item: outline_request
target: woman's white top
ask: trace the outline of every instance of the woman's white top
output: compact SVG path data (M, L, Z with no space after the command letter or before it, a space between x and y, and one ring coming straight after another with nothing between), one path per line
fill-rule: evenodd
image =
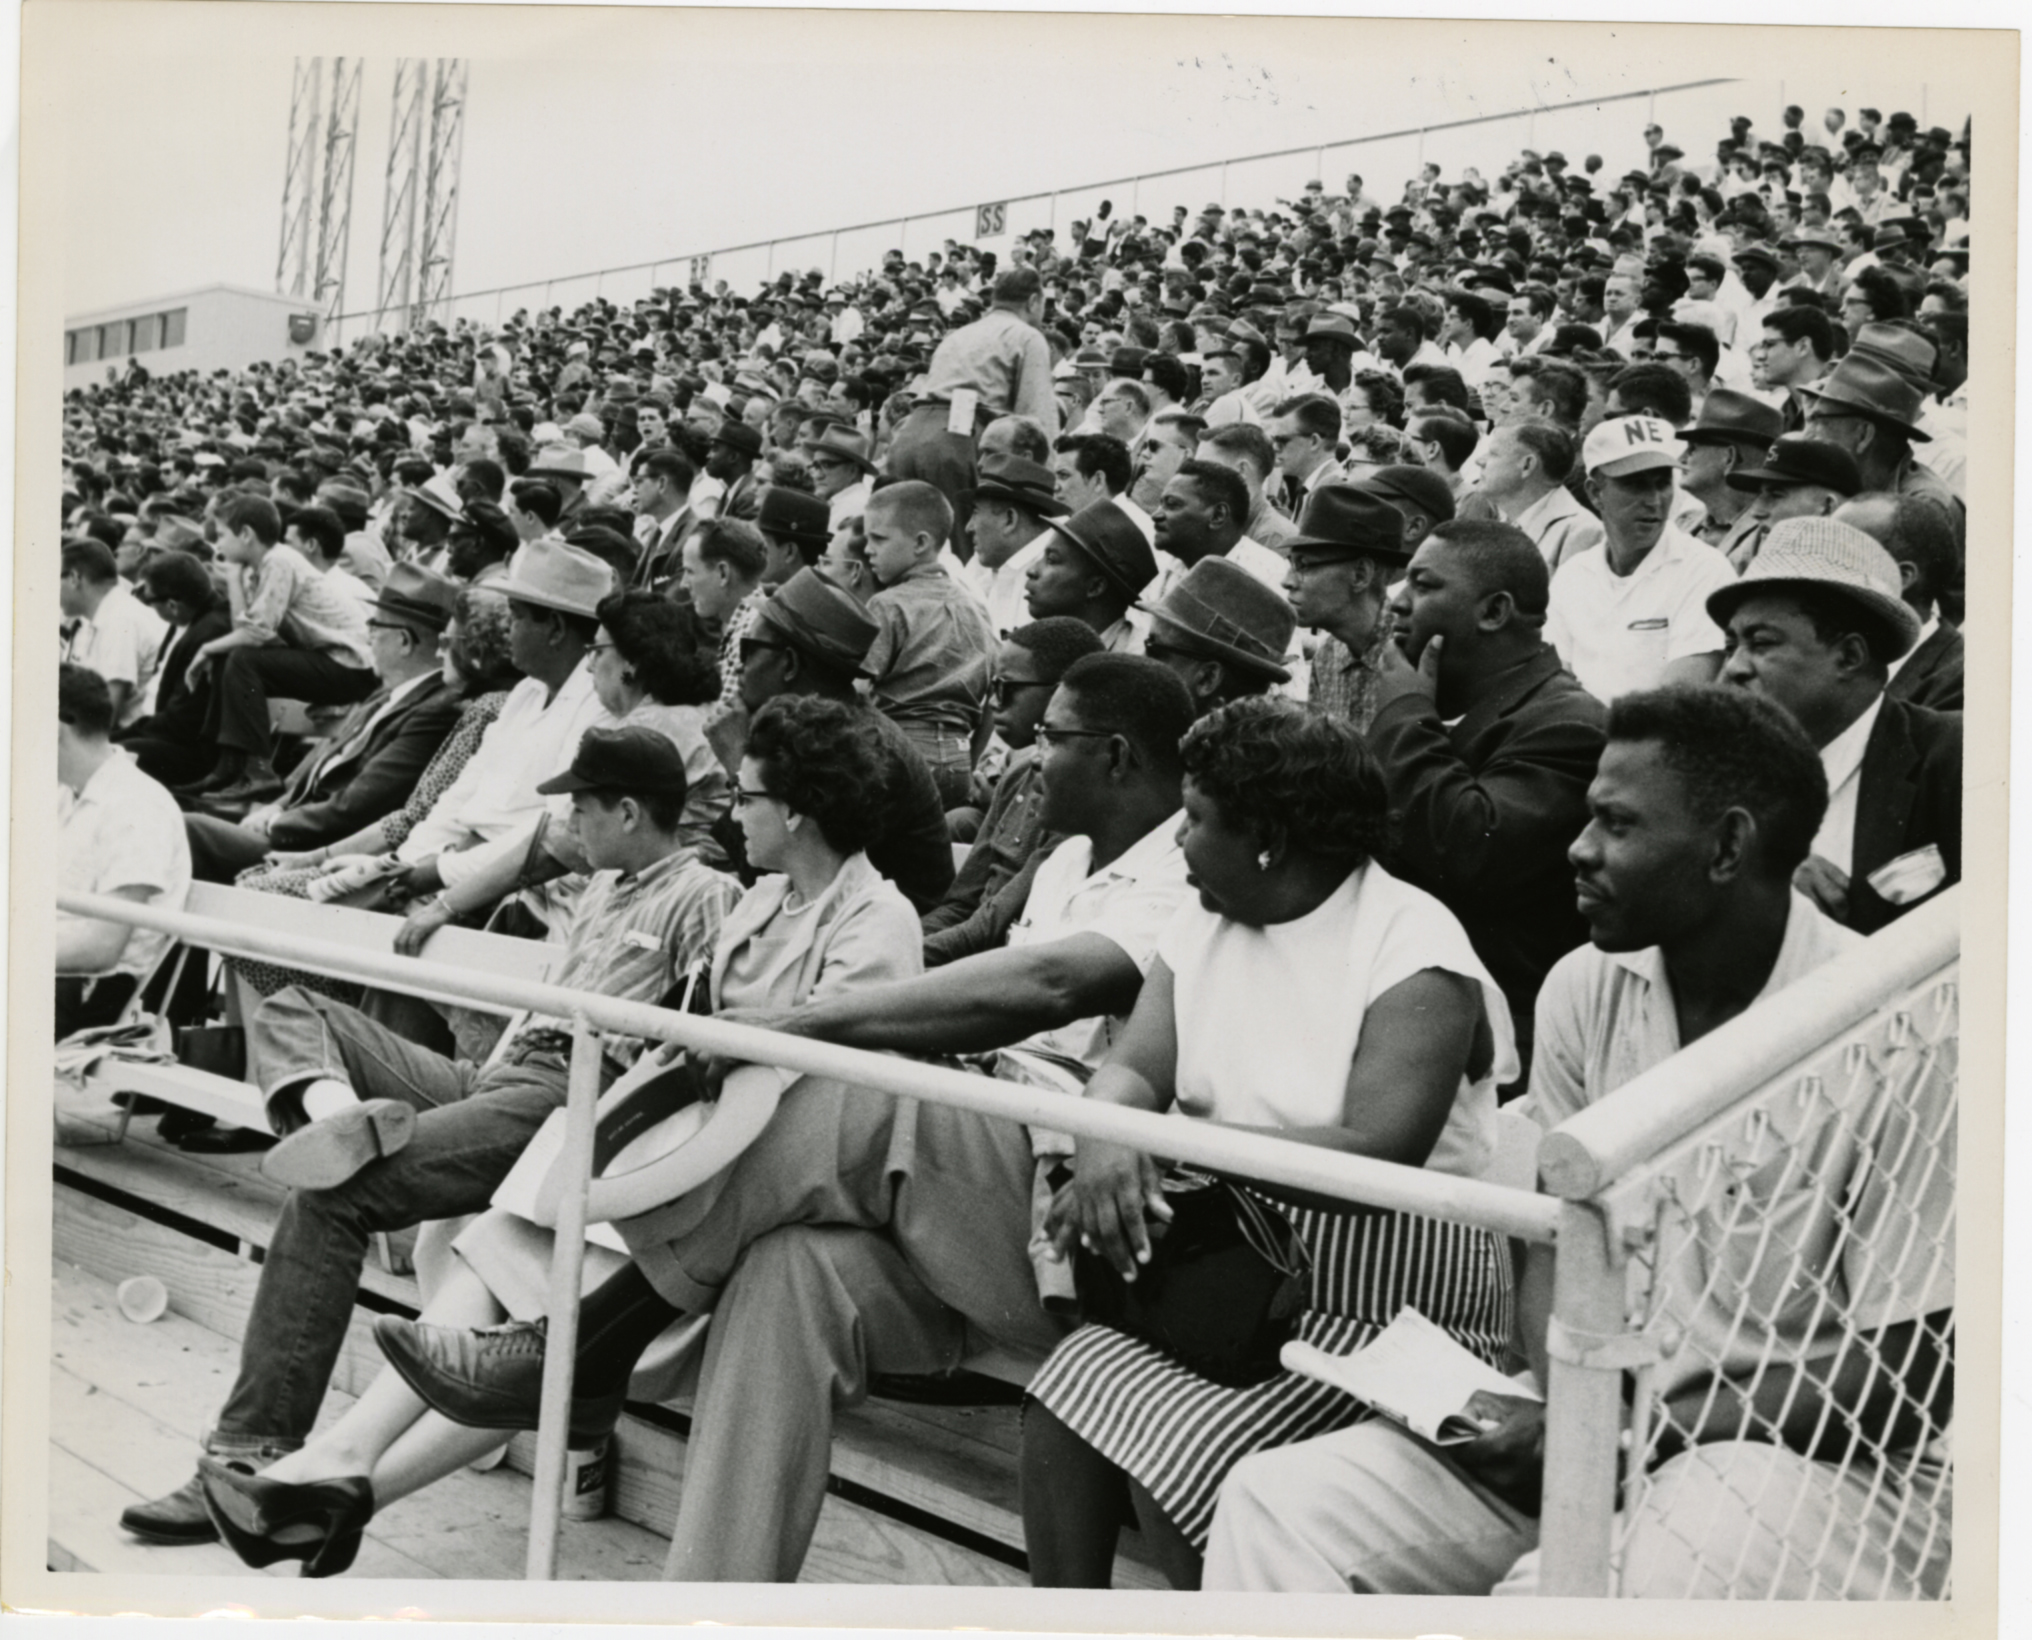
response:
M1344 1120L1350 1071L1369 1005L1397 984L1428 968L1458 974L1478 982L1495 1044L1494 1062L1486 1076L1463 1080L1427 1167L1459 1175L1479 1177L1493 1157L1497 1085L1518 1075L1519 1063L1508 1007L1455 917L1438 900L1370 863L1356 871L1312 913L1292 921L1253 929L1191 903L1176 914L1157 950L1174 977L1177 1111L1183 1115L1240 1124L1280 1127L1339 1126Z

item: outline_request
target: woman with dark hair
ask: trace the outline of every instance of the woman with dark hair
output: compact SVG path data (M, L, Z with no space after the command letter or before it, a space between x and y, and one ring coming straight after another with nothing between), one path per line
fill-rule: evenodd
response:
M1129 1021L1085 1097L1461 1175L1480 1176L1493 1158L1496 1084L1517 1072L1508 1008L1451 913L1372 862L1388 823L1385 783L1360 738L1342 723L1272 696L1233 702L1204 717L1185 738L1182 849L1200 900L1170 924ZM1175 1586L1195 1587L1219 1482L1242 1456L1359 1421L1366 1409L1339 1391L1287 1371L1243 1389L1214 1383L1151 1344L1112 1328L1088 1323L1061 1343L1029 1386L1021 1454L1022 1504L1034 1582L1041 1586L1108 1587L1118 1532L1131 1506ZM1356 1349L1411 1305L1491 1364L1501 1360L1510 1329L1511 1265L1500 1237L1469 1227L1251 1184L1240 1188L1261 1207L1285 1214L1311 1259L1309 1301L1295 1335L1330 1353ZM1059 1257L1086 1246L1129 1279L1149 1253L1149 1215L1168 1220L1163 1163L1123 1146L1082 1139L1046 1221Z
M301 899L311 898L310 884L326 877L325 862L345 854L372 856L395 851L458 778L521 676L510 656L507 600L476 587L462 592L440 649L445 682L463 690L468 700L454 728L425 769L405 806L352 836L304 853L277 852L240 874L235 886ZM307 986L343 1000L357 1001L363 989L356 984L243 959L231 959L231 970L264 997L292 984Z
M812 697L784 697L757 712L741 767L737 809L750 861L766 874L725 917L704 984L712 1009L789 1008L851 989L911 977L920 971L918 915L901 892L875 871L863 851L878 833L884 764L880 743L861 712ZM280 1522L310 1520L320 1499L343 1494L353 1510L339 1528L354 1532L379 1508L462 1468L503 1444L506 1433L459 1423L434 1410L405 1377L414 1355L402 1346L419 1333L486 1328L495 1347L520 1340L540 1368L553 1233L496 1206L467 1226L452 1245L459 1255L427 1298L423 1321L376 1331L397 1369L382 1372L339 1421L259 1475L239 1476L207 1464L205 1484L216 1512L225 1493L234 1512ZM626 1395L657 1402L677 1392L673 1362L647 1352L684 1314L658 1290L672 1267L661 1227L684 1222L689 1185L676 1185L669 1203L619 1225L633 1261L592 1240L586 1248L588 1291L582 1308L574 1384L572 1445L583 1450L612 1432ZM707 1082L724 1070L718 1098L750 1097L771 1081L787 1093L798 1073L760 1065L715 1066ZM320 1563L321 1541L309 1534L304 1541L252 1543L250 1551ZM632 1178L654 1199L657 1175L686 1167L684 1147ZM668 1049L637 1061L644 1076L671 1068L679 1054Z
M593 689L616 726L652 727L672 741L683 756L688 784L682 833L715 860L721 857L710 832L730 806L731 788L726 772L705 738L705 711L718 697L720 683L717 661L698 647L695 625L668 599L644 590L612 594L595 607L600 624L591 651Z

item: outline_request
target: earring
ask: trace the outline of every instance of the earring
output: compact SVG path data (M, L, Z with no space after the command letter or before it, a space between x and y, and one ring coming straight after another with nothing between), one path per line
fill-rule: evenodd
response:
M1256 862L1260 871L1268 871L1272 862L1272 853L1266 848L1257 855Z

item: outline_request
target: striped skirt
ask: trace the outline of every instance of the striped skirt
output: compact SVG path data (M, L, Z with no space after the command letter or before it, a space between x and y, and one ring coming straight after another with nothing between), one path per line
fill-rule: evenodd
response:
M1232 1388L1207 1381L1153 1347L1103 1325L1085 1325L1058 1345L1029 1386L1029 1394L1096 1450L1144 1486L1196 1548L1205 1549L1219 1486L1232 1466L1247 1455L1351 1426L1369 1415L1367 1407L1347 1394L1308 1377L1285 1372L1251 1388ZM1313 1257L1311 1307L1298 1318L1297 1337L1327 1352L1346 1353L1367 1343L1406 1305L1414 1307L1491 1365L1501 1364L1511 1338L1513 1286L1509 1253L1502 1237L1482 1229L1393 1211L1329 1212L1272 1204L1288 1216Z

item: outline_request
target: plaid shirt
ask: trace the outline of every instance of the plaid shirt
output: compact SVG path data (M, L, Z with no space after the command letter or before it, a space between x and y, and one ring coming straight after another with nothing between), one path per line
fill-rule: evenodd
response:
M1392 638L1393 623L1386 612L1365 650L1357 656L1339 638L1324 635L1311 661L1308 703L1316 709L1350 723L1359 734L1366 736L1376 714L1382 651Z

